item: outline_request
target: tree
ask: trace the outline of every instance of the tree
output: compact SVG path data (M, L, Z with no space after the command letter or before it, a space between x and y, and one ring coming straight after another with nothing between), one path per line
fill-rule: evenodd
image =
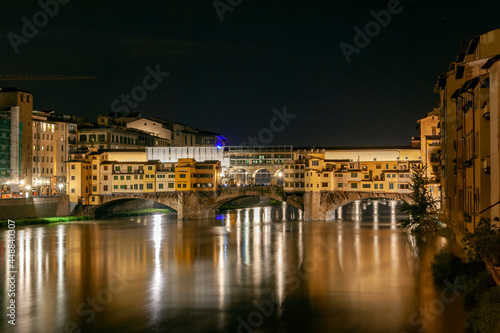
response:
M433 197L428 188L429 181L426 175L427 166L422 166L414 165L412 168L412 184L410 184L411 193L410 196L411 201L404 200L400 210L408 215L408 218L399 221L398 224L401 229L410 231L416 233L420 233L435 232L441 227L437 217L437 200Z

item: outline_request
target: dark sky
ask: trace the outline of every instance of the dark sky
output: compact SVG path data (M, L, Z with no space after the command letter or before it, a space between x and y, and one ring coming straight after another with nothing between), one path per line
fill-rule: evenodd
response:
M273 107L281 111L285 105L289 114L297 115L282 131L273 133L273 140L260 143L311 146L407 145L415 131L416 120L436 106L437 96L432 93L437 76L446 70L461 49L460 42L500 27L500 1L401 0L401 13L391 15L391 20L348 64L339 46L343 42L354 45L355 26L362 28L374 19L369 11L387 9L388 1L330 0L302 1L244 0L231 11L225 12L222 23L211 0L71 1L59 7L59 12L44 25L43 18L37 33L19 46L17 55L8 37L9 32L22 36L23 16L31 22L41 8L37 1L3 0L0 15L0 57L1 74L45 74L94 75L98 79L82 81L3 81L0 85L18 87L35 93L35 107L95 119L98 114L110 114L112 102L142 84L147 66L171 73L135 107L139 112L219 132L235 145L269 127L273 116ZM238 0L220 0L237 4Z

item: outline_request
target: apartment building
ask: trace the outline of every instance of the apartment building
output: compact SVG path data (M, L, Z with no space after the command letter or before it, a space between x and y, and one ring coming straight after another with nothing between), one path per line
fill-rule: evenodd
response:
M464 44L464 48L458 55L456 60L449 65L448 70L439 76L435 90L440 95L439 111L441 131L441 163L442 207L446 213L446 217L462 230L474 232L476 225L481 218L492 218L500 216L500 177L499 136L499 105L500 93L499 89L500 57L500 28L473 38Z
M325 159L327 150L315 150L298 152L298 159L294 162L285 163L285 173L284 186L285 192L331 191L335 190L346 191L365 191L399 193L410 193L411 167L415 165L421 165L420 157L417 149L409 149L400 151L405 159L401 160L399 155L393 155L392 160L380 160L372 156L373 152L362 149L349 151L341 150L337 153L333 150L327 151L331 157L343 157L335 159ZM373 160L367 160L368 156Z

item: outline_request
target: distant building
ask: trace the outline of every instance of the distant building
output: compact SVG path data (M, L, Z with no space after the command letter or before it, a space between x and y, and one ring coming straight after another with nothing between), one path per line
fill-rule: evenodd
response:
M99 116L96 123L89 123L78 128L78 148L116 149L137 149L147 147L167 147L170 143L170 138L161 137L151 132L133 128L128 128L127 124L124 120L107 116Z
M19 158L21 163L20 169L15 168L10 170L10 182L16 185L22 183L28 186L32 180L32 169L33 147L32 139L33 135L32 115L33 109L33 93L15 88L0 88L0 111L5 114L5 112L10 112L11 124L11 133L17 142L17 130L21 135L20 150L17 156L15 151L11 153L12 164L18 164L17 158ZM18 191L20 188L14 188L14 191ZM17 145L13 145L15 150Z

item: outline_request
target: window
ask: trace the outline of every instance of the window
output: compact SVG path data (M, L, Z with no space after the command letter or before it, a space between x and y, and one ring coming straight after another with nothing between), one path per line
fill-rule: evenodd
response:
M143 184L139 184L139 189L142 190L143 190Z
M389 189L394 189L394 183L389 183Z
M174 188L174 183L170 183L172 182L168 183L168 188Z
M337 184L339 188L343 188L344 186L344 184L343 183L339 183Z
M118 180L118 176L114 176L113 178L114 180Z
M351 188L358 188L358 184L356 183L351 183Z
M159 189L163 189L163 185L161 182L159 185Z
M152 166L148 166L148 170L151 171L153 169Z
M181 184L177 184L179 185L176 187L181 188Z
M108 185L104 185L103 187L103 191L108 191Z
M151 183L147 183L147 189L153 189L153 184Z
M106 166L108 165L104 166L104 171L107 171L108 170L108 166Z
M124 180L124 176L120 176L120 180Z
M378 189L378 184L374 184L374 189Z
M322 187L328 187L328 183L322 183Z
M73 194L75 193L75 189L73 187L71 190L72 195Z
M75 181L75 176L71 176L71 180L74 181Z
M93 186L93 192L97 192L97 186Z
M93 170L97 170L97 165L93 165Z
M186 184L183 184L183 188L186 188Z
M310 163L312 163L312 166L319 166L319 161L315 160L314 160Z
M387 178L391 178L391 174L386 174Z
M76 168L75 164L72 164L71 167L72 170L75 170Z
M357 173L351 173L351 178L355 178L359 175Z
M362 187L365 188L371 188L371 184L363 184Z
M117 190L118 189L118 185L113 185L113 189Z
M129 175L127 175L126 178L126 180L131 180L131 176Z
M384 189L384 185L382 184L380 184L380 189Z
M179 177L182 178L186 178L186 174L180 174Z
M97 176L93 176L93 180L96 181L97 180Z
M104 175L103 178L104 181L107 181L108 180L108 176L106 175Z

